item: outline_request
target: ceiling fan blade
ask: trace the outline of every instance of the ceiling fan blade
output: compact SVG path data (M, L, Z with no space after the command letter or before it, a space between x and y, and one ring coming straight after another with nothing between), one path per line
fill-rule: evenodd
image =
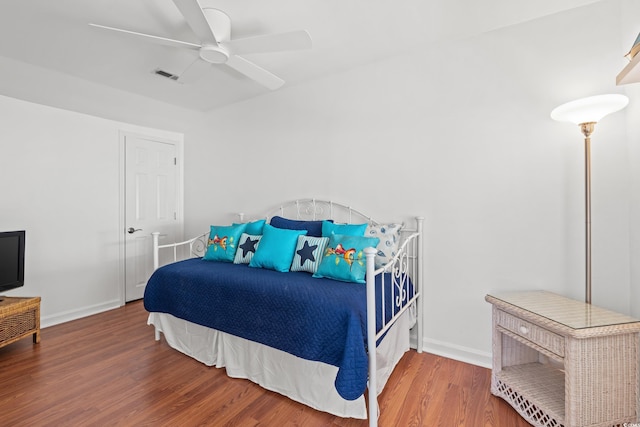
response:
M177 81L178 83L189 84L194 83L198 80L210 69L212 65L208 62L198 58L188 66L182 74L178 77Z
M220 43L229 41L231 32L231 21L228 15L220 10L213 8L203 8L202 11L216 40Z
M233 53L239 55L244 54L257 53L274 52L295 50L308 49L312 47L312 41L308 32L303 30L295 31L283 33L258 36L231 40L224 44L231 49Z
M195 49L199 49L201 46L197 44L161 37L137 32L116 28L90 23L89 25L96 28L112 31L119 33L148 42L151 42L167 46Z
M275 90L281 87L286 82L270 72L247 60L237 55L231 55L225 64L243 74L271 90Z
M189 26L203 44L217 44L217 41L209 23L206 18L201 7L197 1L198 0L173 0L174 3L186 20Z

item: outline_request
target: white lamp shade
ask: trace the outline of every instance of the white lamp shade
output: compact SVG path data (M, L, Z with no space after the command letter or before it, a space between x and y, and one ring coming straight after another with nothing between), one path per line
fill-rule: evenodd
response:
M622 109L627 105L629 101L627 97L619 94L608 94L588 97L569 102L556 107L551 113L551 118L557 121L571 122L578 125L584 123L597 122L607 115Z

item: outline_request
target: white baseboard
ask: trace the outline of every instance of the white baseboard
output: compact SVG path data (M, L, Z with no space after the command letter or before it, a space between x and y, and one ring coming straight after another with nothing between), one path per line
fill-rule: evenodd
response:
M474 349L447 342L440 341L428 338L423 338L423 351L440 356L491 369L492 363L492 354L490 353ZM413 335L411 338L411 347L416 348L417 344Z
M120 307L121 305L119 300L111 300L103 303L63 312L52 315L41 317L41 328L52 326L74 320L89 316Z

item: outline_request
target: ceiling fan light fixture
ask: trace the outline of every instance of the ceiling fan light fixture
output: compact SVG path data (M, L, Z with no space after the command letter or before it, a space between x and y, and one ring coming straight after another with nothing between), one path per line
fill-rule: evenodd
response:
M226 63L229 58L228 52L223 48L219 46L211 46L207 45L200 48L199 55L202 59L210 63L215 64L222 64Z

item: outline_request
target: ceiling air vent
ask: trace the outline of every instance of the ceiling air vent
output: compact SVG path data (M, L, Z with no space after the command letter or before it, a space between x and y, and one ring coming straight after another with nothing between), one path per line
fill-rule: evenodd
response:
M156 69L155 71L154 69L154 74L170 79L175 81L176 80L178 79L178 76L168 72L160 69Z

